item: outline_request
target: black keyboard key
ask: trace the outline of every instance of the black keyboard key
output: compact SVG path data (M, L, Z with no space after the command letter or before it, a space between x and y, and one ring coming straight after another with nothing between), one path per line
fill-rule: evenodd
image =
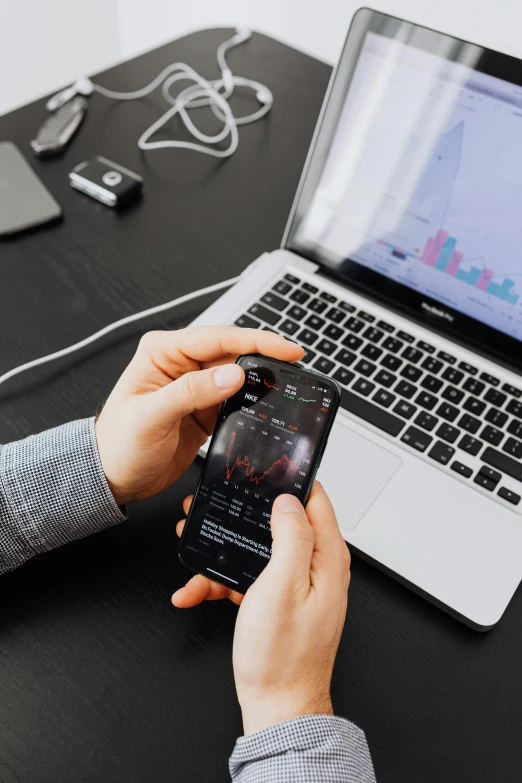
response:
M473 471L472 469L462 463L458 462L459 461L455 461L450 465L451 469L463 477L468 478L472 475Z
M439 420L434 416L424 411L420 411L415 419L415 423L419 426L428 431L432 431L438 423Z
M363 378L359 378L353 385L353 389L362 395L367 396L376 388L374 383L370 382Z
M364 322L352 316L348 319L344 325L347 328L356 333L359 333L364 327Z
M458 445L459 448L475 457L480 451L483 445L481 441L469 435L465 434L460 441Z
M422 352L412 346L408 346L401 354L402 358L409 362L416 364L423 356Z
M518 402L515 400L510 400L506 408L507 412L520 419L522 419L522 402Z
M243 328L257 328L260 326L260 322L253 318L247 315L242 315L235 321L234 324Z
M497 447L501 442L504 436L503 433L490 425L486 425L479 435L481 439Z
M397 339L392 337L389 337L383 342L382 347L385 349L392 352L392 353L396 353L404 347L404 343Z
M502 390L513 396L519 399L522 395L522 391L511 385L506 383L505 382L502 386Z
M366 377L370 377L376 369L376 366L372 363L363 359L361 359L354 368L358 372Z
M248 313L252 315L273 326L280 321L281 315L270 309L262 305L263 304L256 303L249 308Z
M465 397L464 392L452 386L448 385L443 391L441 397L453 403L458 404Z
M396 399L395 395L385 389L378 389L374 395L372 399L385 408L389 408Z
M373 344L367 343L365 347L361 351L361 355L365 356L365 357L374 361L377 361L384 351Z
M395 389L396 392L407 399L411 399L411 398L418 390L418 388L412 384L406 381L399 381L399 382Z
M286 315L291 318L295 320L300 321L307 315L307 310L297 305L293 305L287 312Z
M481 457L482 461L517 480L517 481L522 482L522 463L514 459L506 454L496 450L489 446L485 450Z
M476 375L478 371L477 368L465 362L461 361L458 366L461 369L470 374L474 376Z
M333 378L341 383L346 386L355 378L355 374L352 372L340 366L333 375Z
M463 404L463 408L471 413L478 416L482 414L486 408L486 403L474 397L469 396Z
M296 277L289 273L288 273L284 275L284 279L295 285L298 285L301 281Z
M282 295L284 295L288 293L291 289L291 285L289 283L285 282L281 280L273 286L273 290L278 293Z
M507 428L507 430L510 434L514 435L522 440L522 423L515 419L513 419Z
M452 384L457 385L461 382L464 377L464 373L452 367L447 367L443 373L442 378Z
M518 459L522 459L522 443L514 438L509 437L502 447L503 451ZM497 443L492 445L498 445Z
M365 312L366 311L359 310L358 315L358 317L369 323L373 323L375 321L375 317L372 315Z
M262 296L260 301L270 306L277 311L281 312L288 306L289 302L285 299L279 296L273 292L267 292Z
M290 295L290 299L298 303L299 304L303 304L307 302L310 298L310 294L309 294L301 289L297 289Z
M443 363L439 360L435 359L434 357L429 356L422 362L421 367L428 372L436 375L443 367Z
M456 362L456 358L453 356L443 351L439 351L437 354L438 358L439 358L446 362L450 364L454 364Z
M341 323L346 317L346 313L341 310L337 308L333 307L325 314L327 318L337 324Z
M464 414L459 421L458 424L461 428L474 435L479 429L481 425L481 421L468 414Z
M412 447L418 451L424 452L432 442L433 438L425 432L420 430L415 427L409 427L401 438L401 441Z
M459 409L453 406L450 403L442 402L436 412L440 416L447 421L452 422L456 419L460 412Z
M501 487L498 491L498 496L505 500L514 505L518 505L520 503L521 497L507 488Z
M276 334L278 333L273 329L267 326L263 326L262 329L264 331L266 331Z
M302 288L307 291L313 294L317 293L319 289L315 286L308 282L306 282L302 284Z
M382 320L377 321L377 327L378 327L389 333L391 333L394 331L394 327Z
M315 352L308 348L305 348L305 353L301 361L307 364L310 364L316 356L316 352Z
M485 388L485 384L473 378L467 378L464 383L463 386L464 389L474 395L479 396L483 392Z
M500 385L500 380L497 378L487 373L483 372L479 375L480 379L491 385L496 387Z
M323 335L329 339L333 340L337 342L339 341L341 337L345 334L344 330L334 324L330 324L323 330Z
M336 301L336 297L329 293L325 291L321 292L320 297L326 301L331 303L335 303Z
M428 410L432 410L438 402L437 398L427 392L420 392L415 399L415 402L424 408Z
M486 421L498 427L503 427L508 420L508 415L497 408L490 408L484 417Z
M474 478L474 483L490 491L494 490L502 478L501 474L485 466L483 466Z
M398 333L397 331L397 337L402 340L409 343L413 343L414 341L414 337L407 333L403 331L399 331Z
M416 406L404 400L399 400L393 409L393 411L404 418L409 419L414 415L417 410Z
M295 334L299 329L300 325L290 319L286 318L279 326L279 330L291 336Z
M450 462L455 453L455 449L452 447L441 441L437 441L432 448L428 453L428 456L441 464L446 465Z
M332 354L336 349L337 345L329 340L323 339L315 346L317 350L324 354L328 356Z
M352 365L352 363L356 360L357 356L353 353L348 350L344 349L340 349L338 353L335 355L334 359L338 362L348 367Z
M421 382L421 387L436 394L443 386L443 381L431 375L426 375Z
M325 357L320 357L313 363L313 368L327 375L335 366L334 362L329 359Z
M340 301L339 303L338 301L338 306L347 312L351 313L355 312L356 308L352 305L344 301Z
M385 387L390 388L397 379L395 375L385 370L380 370L374 378L375 382L376 382Z
M421 350L431 354L435 352L435 348L430 344L429 344L424 341L420 341L420 339L417 343L417 347Z
M392 354L386 354L381 360L381 364L387 369L395 372L400 368L402 364L402 360Z
M363 343L362 339L352 334L348 334L342 342L343 345L353 350L358 350Z
M357 396L348 390L342 390L341 402L341 406L350 412L381 430L393 436L397 436L405 425L404 421L389 412L367 400ZM359 383L360 379L355 383Z
M319 335L307 328L304 328L297 336L297 340L306 345L311 345L318 339Z
M489 388L484 395L484 399L488 402L500 408L505 402L507 398L507 395L495 389Z
M319 299L315 298L309 303L308 307L314 312L320 314L326 310L328 305L323 301Z
M378 343L382 338L384 336L384 332L381 331L374 327L368 327L365 331L362 336L373 343Z
M419 380L422 375L422 371L410 364L406 364L401 370L400 375L410 381L415 382Z
M320 330L324 325L326 323L324 319L315 314L311 314L304 322L304 325L309 327L315 330Z
M454 443L457 439L461 432L457 428L445 423L442 423L436 432L436 436L437 435L444 440L450 443Z

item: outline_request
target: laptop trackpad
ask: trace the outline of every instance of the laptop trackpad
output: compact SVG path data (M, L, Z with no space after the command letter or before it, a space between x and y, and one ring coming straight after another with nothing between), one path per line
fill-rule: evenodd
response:
M349 530L354 529L374 501L390 480L403 462L399 457L361 436L337 420L332 430L324 456L317 476L328 493L335 509L340 527Z

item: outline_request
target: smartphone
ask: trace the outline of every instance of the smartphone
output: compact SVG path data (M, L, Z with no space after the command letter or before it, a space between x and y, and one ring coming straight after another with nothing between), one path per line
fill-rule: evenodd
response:
M301 367L258 355L239 356L238 363L245 371L245 382L242 388L222 405L179 546L178 555L186 566L242 593L256 580L270 559L272 542L270 524L272 505L276 497L284 493L294 494L306 505L339 405L341 389L333 379Z

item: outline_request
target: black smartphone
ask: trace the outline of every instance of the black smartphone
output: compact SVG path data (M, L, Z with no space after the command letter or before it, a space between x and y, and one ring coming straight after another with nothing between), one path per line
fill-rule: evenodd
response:
M270 519L273 501L281 494L290 492L306 503L340 403L340 388L333 379L301 367L258 355L239 356L238 363L245 371L245 382L242 388L222 405L179 546L178 555L186 566L244 594L267 564L271 553Z

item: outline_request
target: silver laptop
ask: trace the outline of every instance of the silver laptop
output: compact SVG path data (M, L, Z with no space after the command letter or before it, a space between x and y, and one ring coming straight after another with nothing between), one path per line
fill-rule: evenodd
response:
M319 474L334 503L343 536L356 551L474 628L489 629L500 619L522 577L522 101L522 61L364 8L355 14L338 67L334 72L280 249L261 255L250 273L197 319L196 324L230 323L281 332L305 347L304 363L338 380L343 388L342 405Z

